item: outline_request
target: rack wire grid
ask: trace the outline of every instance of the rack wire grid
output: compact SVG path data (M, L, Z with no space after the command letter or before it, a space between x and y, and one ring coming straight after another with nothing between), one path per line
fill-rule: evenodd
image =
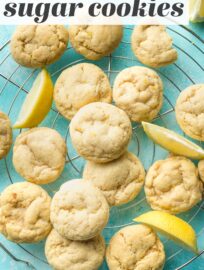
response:
M161 68L156 70L163 80L164 86L164 104L157 118L153 120L154 123L164 126L179 133L184 135L179 128L176 122L174 109L176 100L181 91L190 85L198 83L203 83L204 67L204 41L196 34L184 26L170 26L167 30L174 40L174 47L178 50L179 58L177 62L167 67ZM13 124L16 119L22 104L37 75L39 70L28 69L19 65L12 59L9 46L10 40L14 27L1 26L0 57L0 109L7 113ZM204 269L204 259L202 255L204 251L204 202L201 202L189 211L180 215L178 215L193 226L196 232L200 251L199 255L194 256L191 252L186 251L171 241L161 236L160 237L164 244L166 255L166 263L164 269L168 270L177 269ZM50 268L44 255L44 242L37 244L15 244L8 241L2 236L0 236L0 269L41 269L46 270ZM64 171L59 179L55 182L51 184L43 186L51 196L57 191L62 183L70 179L81 178L84 165L84 160L78 156L71 143L69 132L69 122L63 118L53 105L51 111L41 125L50 127L58 130L65 139L68 147L68 151L66 165ZM113 54L94 63L103 69L108 76L112 84L116 76L122 69L136 65L142 65L133 54L131 50L130 38L133 28L132 26L124 27L124 37L119 47ZM146 201L143 190L136 199L125 205L111 208L110 219L108 224L103 232L107 244L114 233L125 226L133 224L133 218L151 209ZM133 124L133 136L129 146L129 150L136 154L140 159L144 165L146 170L157 160L166 158L168 154L165 150L154 144L144 133L141 124ZM63 70L75 64L83 62L90 62L79 55L69 46L61 59L56 63L47 67L50 73L54 82ZM12 149L8 156L4 159L0 161L0 190L15 182L24 181L15 171L12 164ZM13 142L16 137L23 130L13 130ZM105 261L99 270L104 270L108 269Z

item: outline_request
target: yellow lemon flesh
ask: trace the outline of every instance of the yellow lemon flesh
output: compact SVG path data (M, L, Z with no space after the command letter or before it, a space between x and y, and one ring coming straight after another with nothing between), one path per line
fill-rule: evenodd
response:
M204 20L204 0L189 0L189 11L190 21L193 22L203 22Z
M134 219L134 221L147 225L151 227L155 230L163 234L174 241L186 248L196 253L198 253L197 242L195 231L193 229L188 223L181 219L173 215L160 211L150 211Z
M172 131L162 127L145 122L142 122L143 127L145 132L153 141L169 151L175 154L185 156L194 159L201 160L199 159L204 159L204 150L196 144L188 140L182 136Z
M53 97L53 89L54 89L52 81L50 76L48 72L44 69L38 74L38 75L34 82L34 83L23 104L17 120L13 127L16 128L30 128L35 127L41 123L51 108Z

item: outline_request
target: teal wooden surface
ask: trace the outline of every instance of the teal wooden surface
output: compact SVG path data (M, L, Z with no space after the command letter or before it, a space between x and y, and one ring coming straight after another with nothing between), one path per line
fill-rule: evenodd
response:
M199 39L204 39L204 24L191 25L187 26L196 33L197 37L190 32L178 26L172 27L168 29L174 40L174 44L178 50L179 54L179 58L175 65L159 69L158 71L164 83L164 89L165 98L164 105L161 111L162 119L157 119L153 122L162 125L166 124L169 128L182 134L182 133L175 121L175 117L173 107L180 91L194 83L204 83L204 43ZM14 62L9 54L9 46L5 46L0 52L0 109L8 113L13 123L16 119L18 113L26 94L23 90L29 90L38 72L20 67ZM46 261L44 254L44 241L37 245L27 244L15 244L8 241L2 236L0 236L0 270L10 270L33 269L46 270L50 268ZM139 196L132 202L126 205L119 207L115 207L111 209L111 217L109 222L103 233L107 244L114 233L127 224L131 224L134 217L150 209L144 197L144 192L141 192ZM141 65L134 56L128 44L132 30L126 28L123 40L125 40L114 53L111 59L111 70L116 72L109 72L110 58L105 58L96 62L109 76L112 83L118 71L129 66L137 65ZM139 125L128 148L140 157L146 169L156 160L166 157L167 152L156 145L155 149L153 144L144 134ZM174 270L190 260L195 256L191 252L185 251L173 242L161 237L164 244L167 257L165 266L165 270ZM200 251L204 249L204 205L201 203L191 210L179 216L191 223L195 229L198 236L198 243ZM76 153L71 144L68 132L68 122L62 116L58 115L54 106L42 124L42 125L52 127L58 130L66 140L68 146L70 158L76 157ZM12 151L11 151L6 159L0 161L0 191L13 182L24 181L15 171L12 164ZM59 180L52 184L44 186L47 191L52 195L58 189L61 184L69 179L80 177L80 174L83 169L84 163L82 159L73 160L73 165L77 167L80 172L79 174L70 163L67 163L65 170ZM64 55L57 63L47 68L51 74L54 82L59 75L61 69L74 63L87 61L70 49ZM0 26L1 39L0 40L0 47L8 41L15 27L7 26ZM190 270L204 270L204 256L201 256L184 268ZM99 270L108 270L105 262ZM14 140L20 131L14 131Z

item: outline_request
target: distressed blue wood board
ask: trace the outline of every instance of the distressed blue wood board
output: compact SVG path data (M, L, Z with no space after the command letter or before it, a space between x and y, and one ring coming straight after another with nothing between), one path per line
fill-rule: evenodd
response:
M197 83L204 83L204 41L204 24L188 25L189 30L179 26L168 27L168 31L174 39L174 46L177 48L179 55L178 61L174 64L157 70L164 83L164 104L160 112L160 116L154 120L154 123L164 126L183 134L175 120L174 106L179 93L188 86ZM0 110L2 110L10 116L12 123L14 123L18 114L24 99L39 71L24 68L15 63L10 54L9 43L8 43L15 26L0 26L1 39L0 40ZM8 270L35 269L46 270L51 269L46 260L44 253L44 242L37 244L15 244L8 241L2 236L0 236L0 270ZM69 122L58 113L54 104L52 109L41 125L54 128L59 131L66 141L68 148L68 153L66 167L60 178L54 183L44 186L51 196L59 189L60 185L68 180L80 177L84 166L84 160L81 158L76 158L77 154L71 143L69 133ZM112 208L109 222L103 233L107 244L114 233L123 227L133 223L132 219L138 215L151 209L145 199L143 190L134 201L122 206ZM101 67L108 75L112 84L117 73L127 67L135 65L142 65L135 57L131 51L130 38L132 31L132 27L126 27L124 34L123 41L111 57L107 57L94 63ZM155 146L145 135L140 125L133 124L134 131L133 138L128 149L135 153L142 161L146 170L155 161L159 159L163 159L169 154L159 146ZM188 270L204 270L204 256L202 255L194 260L190 263L194 255L189 252L184 250L171 241L161 236L161 239L164 244L167 258L164 270L172 270L182 266L184 268ZM191 224L197 233L199 250L204 250L204 204L202 201L191 210L181 215L180 216ZM54 82L55 82L61 71L67 67L77 63L87 62L83 57L75 53L70 44L68 49L61 59L56 63L48 67ZM0 160L0 191L10 184L24 180L16 173L12 164L12 149L6 159ZM13 133L14 140L20 131L16 129ZM99 270L108 270L105 262ZM190 31L194 30L195 34Z

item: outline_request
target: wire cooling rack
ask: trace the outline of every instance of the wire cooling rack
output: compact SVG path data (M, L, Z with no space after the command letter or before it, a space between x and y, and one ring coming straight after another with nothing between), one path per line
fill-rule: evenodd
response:
M180 92L190 85L204 82L204 41L197 35L186 27L180 26L168 27L169 34L173 37L174 43L174 47L178 50L179 58L177 62L168 67L162 68L157 70L164 83L164 105L158 117L154 119L154 123L167 127L180 133L185 136L181 131L176 123L174 109L176 100ZM10 37L14 27L0 27L2 35L0 45L0 109L8 114L13 123L16 119L24 99L39 71L25 68L18 65L12 59L9 47ZM166 255L166 263L164 269L168 270L179 269L204 269L204 259L202 255L204 251L204 202L201 202L188 212L180 215L184 219L192 225L196 231L200 254L195 256L191 253L182 249L171 241L161 237L165 247ZM44 255L44 242L37 245L19 244L10 243L2 236L0 236L0 269L50 269ZM51 196L57 191L62 183L70 179L81 177L84 164L84 160L78 156L71 144L69 132L69 122L63 118L53 105L52 109L42 124L42 126L47 126L58 130L65 139L68 147L67 159L65 169L60 179L54 183L44 186ZM141 65L134 56L131 50L130 38L133 27L125 27L123 40L118 49L111 55L95 63L105 71L109 78L112 85L116 75L123 69L135 65ZM118 207L112 207L110 220L103 233L107 244L114 233L125 226L133 224L133 218L140 214L150 210L142 191L136 199L128 204ZM128 149L135 153L142 161L147 170L153 162L159 159L164 159L169 154L163 149L162 149L147 138L142 129L140 124L133 124L133 137ZM75 53L72 47L68 47L62 58L56 63L48 67L54 82L62 71L72 65L83 62L89 62L79 55ZM15 171L12 164L12 150L5 159L0 161L0 190L3 190L9 184L23 180ZM14 130L14 140L22 130ZM106 270L108 266L104 263L99 270ZM202 146L202 142L198 142Z

